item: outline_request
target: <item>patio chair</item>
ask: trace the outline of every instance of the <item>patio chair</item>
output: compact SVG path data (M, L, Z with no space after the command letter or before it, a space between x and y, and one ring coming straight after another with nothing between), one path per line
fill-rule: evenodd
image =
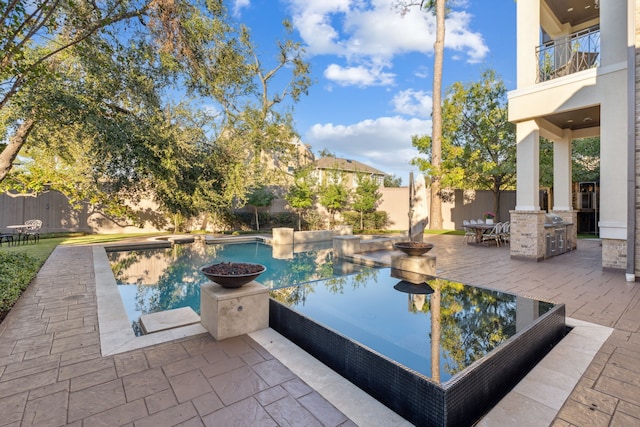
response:
M465 232L464 236L463 243L468 243L468 242L470 238L475 240L475 236L476 234L474 230L468 227L468 225L471 225L471 222L467 220L463 220L463 229Z
M37 219L32 219L24 222L26 227L23 233L23 238L27 243L30 237L33 237L34 244L39 242L40 234L40 229L42 225L42 221Z
M484 219L478 219L477 222L479 224L483 224L485 223Z
M471 224L477 224L477 221L473 219L472 219L468 222Z
M482 237L482 241L495 241L497 246L499 247L500 245L501 240L500 235L502 231L502 223L498 222L494 226L489 232L483 234Z
M2 242L3 240L9 244L13 243L13 234L4 233L0 233L0 247L2 246Z
M509 243L510 239L510 222L507 221L502 224L502 229L501 233L500 238L503 243Z

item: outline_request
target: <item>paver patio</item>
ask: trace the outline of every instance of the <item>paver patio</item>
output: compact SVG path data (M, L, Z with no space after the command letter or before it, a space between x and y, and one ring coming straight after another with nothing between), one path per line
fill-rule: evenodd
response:
M345 415L247 335L217 342L206 333L107 357L101 357L97 313L95 277L91 247L58 247L0 327L0 425L76 426L107 425L163 426L174 425L322 425L326 426L355 425ZM569 317L615 328L557 415L553 426L640 425L640 285L626 282L623 273L601 271L599 241L581 240L576 251L540 263L510 260L508 248L466 246L460 236L426 236L436 245L432 253L437 256L438 276L565 304Z

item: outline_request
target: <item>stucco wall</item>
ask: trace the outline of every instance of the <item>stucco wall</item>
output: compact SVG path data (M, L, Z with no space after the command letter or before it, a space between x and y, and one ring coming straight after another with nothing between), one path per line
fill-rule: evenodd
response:
M29 219L41 219L43 223L42 233L70 231L79 231L93 233L135 233L161 231L166 230L172 225L169 218L165 218L158 212L157 205L151 201L145 199L134 207L141 212L144 222L142 227L126 222L118 222L104 213L85 204L75 211L62 193L49 191L37 195L0 194L0 231L8 233L7 225L22 224ZM493 194L489 191L456 190L449 192L442 205L443 229L460 229L464 219L481 218L484 212L493 210ZM408 230L409 192L407 186L398 188L381 188L382 200L377 210L386 211L389 215L390 221L389 230ZM501 207L498 213L498 221L509 221L509 210L515 209L515 191L504 191L501 197ZM271 208L263 208L271 213L285 212L287 208L285 200L277 199ZM197 229L202 223L194 221ZM427 202L427 215L429 207Z

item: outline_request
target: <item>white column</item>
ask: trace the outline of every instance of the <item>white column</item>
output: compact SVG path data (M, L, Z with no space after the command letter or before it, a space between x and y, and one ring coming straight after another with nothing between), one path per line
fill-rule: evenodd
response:
M554 141L553 148L554 180L553 184L554 192L553 210L564 211L572 210L572 197L571 184L572 178L571 155L571 131L567 129L563 133L563 138L558 141Z
M539 128L533 120L525 122L517 123L516 127L517 147L517 177L516 200L516 210L529 211L533 211L540 210L539 195Z
M517 76L517 88L529 87L535 84L537 75L537 61L535 53L536 46L540 44L540 0L528 0L517 2L516 24L517 32L517 46L516 50Z

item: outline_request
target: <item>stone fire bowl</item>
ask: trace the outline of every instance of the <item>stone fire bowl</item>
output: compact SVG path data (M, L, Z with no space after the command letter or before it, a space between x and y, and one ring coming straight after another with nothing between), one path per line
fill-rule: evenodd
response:
M265 266L261 264L251 263L242 263L225 262L221 263L206 266L200 268L201 273L210 280L226 288L238 288L254 280L266 270Z
M401 251L409 256L420 256L426 253L432 249L434 245L430 243L422 242L412 242L402 242L394 243L395 248Z

